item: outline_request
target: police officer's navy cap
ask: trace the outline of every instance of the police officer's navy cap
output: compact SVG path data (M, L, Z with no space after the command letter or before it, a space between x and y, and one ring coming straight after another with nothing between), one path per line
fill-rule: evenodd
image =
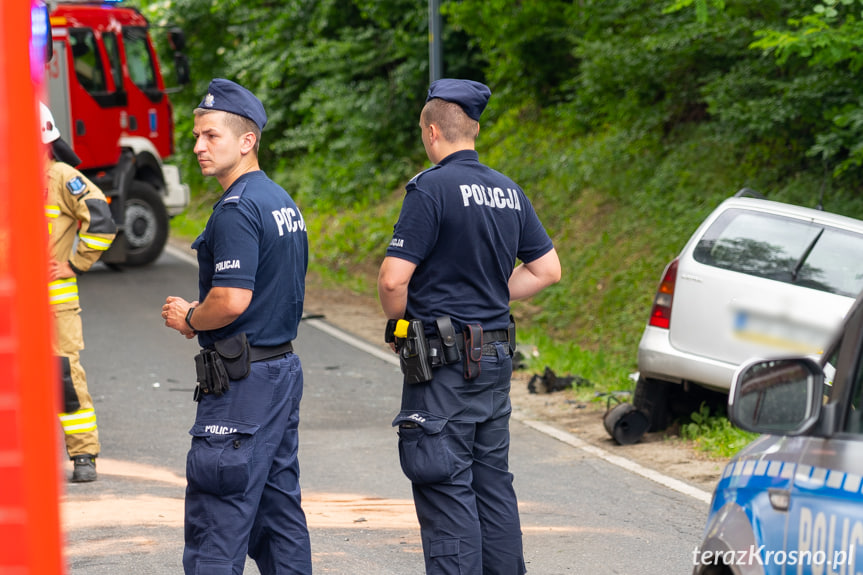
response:
M268 120L262 102L246 88L232 81L220 78L216 78L211 81L208 88L208 93L198 106L203 109L218 110L233 113L251 119L262 131Z
M437 98L458 104L472 120L478 121L488 102L491 92L487 86L479 82L463 79L440 79L433 82L430 86L426 102L432 99Z

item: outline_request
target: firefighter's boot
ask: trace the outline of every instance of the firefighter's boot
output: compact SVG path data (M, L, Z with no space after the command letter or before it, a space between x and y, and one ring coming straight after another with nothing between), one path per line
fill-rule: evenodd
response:
M91 482L97 479L96 465L94 456L87 454L72 457L74 467L71 482Z

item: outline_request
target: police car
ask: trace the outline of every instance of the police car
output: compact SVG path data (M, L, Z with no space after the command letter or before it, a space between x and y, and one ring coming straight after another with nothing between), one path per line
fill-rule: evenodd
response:
M863 378L863 296L858 296L836 336L819 363L807 356L748 361L737 370L729 395L728 416L737 427L764 434L735 456L724 469L713 496L702 545L693 551L694 575L742 574L783 574L852 575L863 572Z

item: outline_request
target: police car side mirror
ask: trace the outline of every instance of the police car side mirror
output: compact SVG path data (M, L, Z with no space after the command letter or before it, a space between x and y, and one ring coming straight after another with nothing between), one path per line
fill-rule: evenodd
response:
M819 419L823 399L824 374L819 364L808 358L801 357L788 359L756 360L742 365L736 372L729 395L728 409L729 419L737 426L745 430L763 434L796 435L807 433Z

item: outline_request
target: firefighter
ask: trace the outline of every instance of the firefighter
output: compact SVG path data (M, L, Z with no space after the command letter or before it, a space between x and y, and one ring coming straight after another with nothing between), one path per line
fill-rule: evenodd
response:
M46 147L46 186L45 197L49 239L49 297L55 323L55 354L59 356L63 386L63 407L59 416L64 433L67 452L74 465L71 482L89 482L97 479L95 460L100 450L95 410L88 389L85 371L80 363L79 353L84 347L78 292L77 276L88 270L110 246L116 234L116 228L103 192L74 167L80 162L68 144L62 139L48 107L41 103L41 138Z

